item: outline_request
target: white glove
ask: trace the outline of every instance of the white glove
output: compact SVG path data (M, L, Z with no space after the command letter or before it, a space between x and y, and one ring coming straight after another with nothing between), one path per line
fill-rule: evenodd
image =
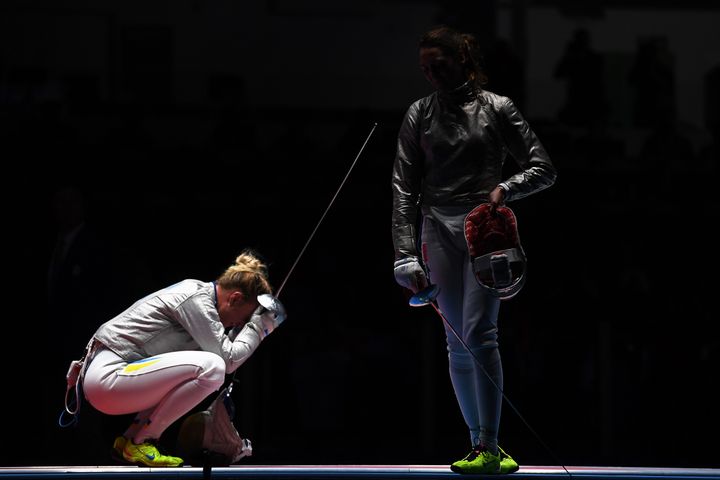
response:
M286 317L286 312L284 307L277 298L267 294L257 296L260 305L252 315L249 321L260 335L261 339L265 338L268 335L284 321Z
M394 262L394 275L397 283L402 286L409 289L414 293L427 287L428 283L425 273L417 257L407 257Z

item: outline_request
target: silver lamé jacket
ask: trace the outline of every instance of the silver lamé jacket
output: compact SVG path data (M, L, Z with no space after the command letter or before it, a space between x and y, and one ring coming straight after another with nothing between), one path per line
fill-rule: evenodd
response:
M225 360L227 373L233 372L252 354L261 342L261 337L251 323L237 327L227 332L220 320L217 310L214 283L188 279L153 293L138 301L117 316L101 325L92 337L128 362L132 362L166 352L188 350L202 350L215 353Z
M399 132L392 178L393 202L392 228L396 259L417 255L415 227L420 206L476 206L487 201L489 193L498 185L505 190L505 202L516 200L549 187L556 181L556 171L545 149L511 99L486 91L476 91L469 82L450 92L437 91L413 103L407 111ZM508 179L502 179L503 166L509 154L513 158L520 170Z

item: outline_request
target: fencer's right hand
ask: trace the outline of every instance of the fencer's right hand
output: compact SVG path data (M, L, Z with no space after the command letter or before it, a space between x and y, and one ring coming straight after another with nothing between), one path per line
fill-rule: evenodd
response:
M253 327L260 335L261 339L263 339L278 327L286 319L286 312L284 307L277 298L267 294L259 296L260 305L252 315L248 323L251 323Z
M407 257L395 261L394 266L394 275L397 283L415 293L427 287L428 283L425 272L417 257Z

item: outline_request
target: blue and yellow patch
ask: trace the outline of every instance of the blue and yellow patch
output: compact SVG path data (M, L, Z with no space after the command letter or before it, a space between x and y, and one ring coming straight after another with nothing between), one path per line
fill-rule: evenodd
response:
M149 358L140 360L133 362L129 364L123 369L122 373L130 373L135 372L142 369L150 366L160 361L162 359L155 357L151 357Z

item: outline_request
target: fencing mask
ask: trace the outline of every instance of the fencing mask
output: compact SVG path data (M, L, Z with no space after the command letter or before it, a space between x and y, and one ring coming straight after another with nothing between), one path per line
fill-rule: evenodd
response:
M465 218L465 236L474 274L480 286L502 300L511 298L518 293L525 283L526 263L526 258L519 240L516 217L511 209L505 206L499 206L493 211L492 204L484 203L473 209Z

